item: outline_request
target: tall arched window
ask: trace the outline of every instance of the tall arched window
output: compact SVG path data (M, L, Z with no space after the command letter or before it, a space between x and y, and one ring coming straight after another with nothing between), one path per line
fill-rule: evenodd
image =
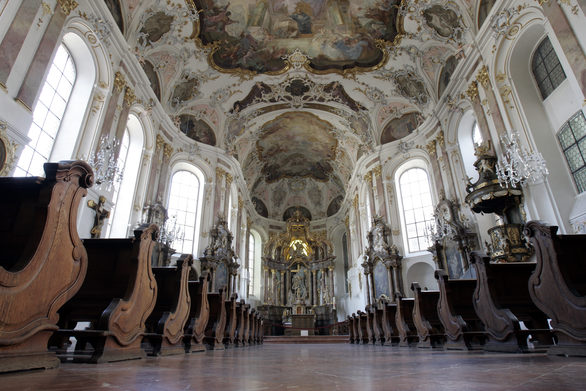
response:
M144 135L143 128L139 120L135 115L131 114L128 119L127 124L121 145L118 157L118 166L123 174L122 181L115 184L113 199L114 205L111 214L112 216L109 237L123 237L127 236L134 199L136 185L139 173L144 141Z
M475 147L480 145L483 142L483 138L477 121L475 121L472 127L472 140Z
M30 141L24 148L19 158L14 174L16 176L40 176L44 175L43 164L48 161L58 134L63 116L67 107L76 78L76 68L73 58L65 45L61 44L57 51L33 112L33 122L28 133Z
M200 199L200 182L197 176L192 172L184 170L179 170L173 174L171 181L167 210L170 218L176 218L177 226L183 233L183 239L175 242L173 246L177 251L182 253L193 254L197 251L198 237L199 233L198 216L198 210Z
M428 228L433 221L433 208L430 183L427 171L419 167L414 167L405 171L400 175L399 182L399 190L401 195L403 218L408 252L412 253L426 250L431 245L426 234Z
M545 37L537 48L532 58L532 71L543 99L545 100L566 78L565 73L553 47L548 37Z
M586 191L586 118L581 110L567 121L563 126L558 134L558 139L562 148L579 193Z
M251 232L249 235L248 254L248 278L247 297L251 291L254 292L254 273L255 251L255 240L254 236Z

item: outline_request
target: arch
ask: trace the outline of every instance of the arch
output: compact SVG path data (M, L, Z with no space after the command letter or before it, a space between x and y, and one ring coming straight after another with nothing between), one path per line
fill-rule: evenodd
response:
M47 160L55 161L71 159L75 154L75 150L80 134L80 130L88 104L96 74L95 67L87 46L78 34L68 33L63 36L62 42L56 52L35 106L33 114L33 121L28 133L30 141L20 155L14 175L43 175L43 165Z
M434 290L437 289L437 283L434 276L434 269L429 263L425 262L415 262L407 269L406 276L406 287L410 287L412 282L419 282L420 286L424 289Z
M115 200L113 208L109 237L125 237L128 233L133 204L136 194L136 185L139 178L144 142L144 130L141 122L136 115L130 114L128 118L126 127L118 158L118 166L122 171L123 176L121 182L115 185L113 200Z
M197 255L199 244L201 225L203 203L203 188L205 179L202 171L193 164L183 161L179 161L172 166L169 178L166 203L169 216L176 216L177 226L183 231L183 238L180 242L173 245L180 252Z
M462 157L462 164L467 176L471 178L473 183L478 177L478 172L474 167L474 162L476 161L476 157L474 154L474 150L473 127L476 122L476 118L472 110L467 110L462 116L458 124L457 139L460 150L460 153Z
M262 237L256 229L252 228L249 233L250 238L249 247L249 280L250 288L249 293L259 299L261 294L261 284L262 256Z
M411 159L401 165L395 172L395 185L398 191L397 198L402 229L405 253L411 254L426 251L430 244L426 235L428 227L433 221L433 211L434 199L428 165L422 159Z

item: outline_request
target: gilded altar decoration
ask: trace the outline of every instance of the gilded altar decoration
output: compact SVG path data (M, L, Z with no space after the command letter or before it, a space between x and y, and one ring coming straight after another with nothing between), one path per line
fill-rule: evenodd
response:
M341 73L372 70L383 66L388 56L384 46L397 44L402 36L403 18L399 11L402 0L370 0L344 5L334 1L317 0L313 1L294 1L290 0L274 2L246 0L237 3L194 0L192 12L199 14L197 44L210 49L209 59L213 67L221 71L244 74L277 74L285 72L292 67L302 67L314 73L336 72ZM242 7L250 11L243 17Z
M367 238L368 244L364 251L365 260L362 265L366 279L366 284L368 304L374 304L381 296L390 297L393 301L396 293L404 293L402 284L401 271L403 257L399 253L398 248L391 242L391 230L381 217L375 216L372 220L372 224L371 228L367 233Z
M206 270L210 275L211 286L210 291L215 292L222 288L227 288L227 298L234 292L236 292L236 282L237 270L240 266L237 261L237 257L232 246L233 234L229 231L227 223L223 216L218 216L216 223L210 231L210 243L204 251L204 256L200 258L202 270Z
M461 206L457 201L446 199L445 194L442 192L439 203L436 206L434 213L435 225L429 234L432 244L429 249L432 253L438 268L445 270L448 274L450 278L461 278L465 275L469 268L471 255L470 253L478 248L478 241L476 233L472 232L469 226L467 219L463 216Z

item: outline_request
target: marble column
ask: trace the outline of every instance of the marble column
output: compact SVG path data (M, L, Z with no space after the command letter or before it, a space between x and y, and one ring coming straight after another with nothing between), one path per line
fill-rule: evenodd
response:
M353 201L353 205L355 218L356 236L358 240L357 245L358 245L359 253L362 248L362 244L363 239L362 236L362 232L360 218L360 214L358 204L358 195L356 194L354 199Z
M367 305L371 306L371 297L370 288L369 286L370 282L369 273L365 273L366 286L367 294Z
M317 272L316 270L312 270L312 282L313 298L312 305L317 305L319 304L319 300L317 288Z
M230 213L232 213L230 209L231 184L233 179L232 175L226 172L225 175L225 186L224 191L225 191L223 207L223 212L227 220Z
M492 144L491 148L494 152L494 142L491 136L487 119L478 95L478 83L475 79L469 86L466 92L471 102L474 113L484 142L490 140Z
M430 157L431 166L433 175L433 177L438 179L435 182L437 188L436 189L439 194L445 193L444 183L442 179L443 175L437 156L437 144L436 140L432 140L427 144L426 148L428 153Z
M34 21L38 10L41 4L41 0L27 0L22 2L15 16L0 45L0 86L6 89L6 83L16 60L22 48L23 44Z
M267 301L267 291L268 281L267 276L268 270L265 266L265 268L263 268L263 302L264 304L268 304Z
M327 269L329 270L330 289L329 294L330 292L330 298L331 302L327 304L332 304L334 300L334 268L335 267L331 266Z
M214 207L214 215L217 215L222 212L221 207L223 204L224 188L224 179L226 172L222 168L218 167L216 169L216 184L215 188ZM226 217L228 216L223 216Z
M584 96L586 96L586 57L576 37L575 32L570 25L566 16L561 8L560 4L555 0L547 0L539 3L542 5L544 14L548 19L552 28L553 29L571 68L578 82ZM584 8L582 0L577 2Z
M364 177L365 183L366 181L367 192L367 196L369 199L369 211L371 216L375 216L376 215L375 206L374 189L373 180L373 175L372 171L369 171ZM370 226L371 222L369 221L366 226Z
M293 304L288 301L288 294L290 290L291 284L291 274L290 270L287 270L286 275L285 297L285 305L291 305ZM309 289L310 293L311 295L311 289Z
M285 273L284 271L280 271L280 279L281 277L280 284L279 301L279 305L284 306L286 302L285 295L285 279L284 277Z
M43 35L18 93L16 99L32 111L33 106L40 92L45 76L49 71L49 66L56 51L60 43L61 33L66 19L69 15L71 11L77 7L77 2L71 1L59 0L52 15L48 25Z

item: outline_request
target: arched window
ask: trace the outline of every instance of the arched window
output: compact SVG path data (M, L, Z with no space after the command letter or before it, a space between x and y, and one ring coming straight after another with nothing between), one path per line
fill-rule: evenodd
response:
M43 164L49 160L71 93L76 80L76 67L70 52L65 45L61 44L57 51L33 112L33 122L28 133L30 141L24 148L19 158L14 174L16 176L44 176Z
M472 139L474 146L478 146L483 143L483 138L477 121L475 121L472 127Z
M543 99L545 100L566 78L565 73L552 45L548 37L545 37L534 52L532 59L532 71Z
M183 233L183 239L172 243L179 253L194 254L197 250L199 232L198 215L198 208L200 201L200 182L197 176L192 172L185 170L178 170L172 176L167 207L169 218L176 217L177 226Z
M254 273L255 251L255 240L254 236L251 232L249 235L248 262L248 278L247 297L251 291L254 292Z
M399 189L401 196L403 219L408 252L412 253L416 252L425 251L431 244L426 235L426 231L433 221L433 209L430 183L427 171L419 167L414 167L405 171L400 175L399 182Z
M112 216L109 237L127 237L134 198L136 185L139 173L142 154L144 135L142 125L136 116L131 114L128 119L124 135L120 147L117 164L123 175L121 182L115 182L114 187L114 193L112 199L114 204L111 213Z
M579 193L586 191L586 119L583 112L580 111L563 125L557 136L565 156Z

